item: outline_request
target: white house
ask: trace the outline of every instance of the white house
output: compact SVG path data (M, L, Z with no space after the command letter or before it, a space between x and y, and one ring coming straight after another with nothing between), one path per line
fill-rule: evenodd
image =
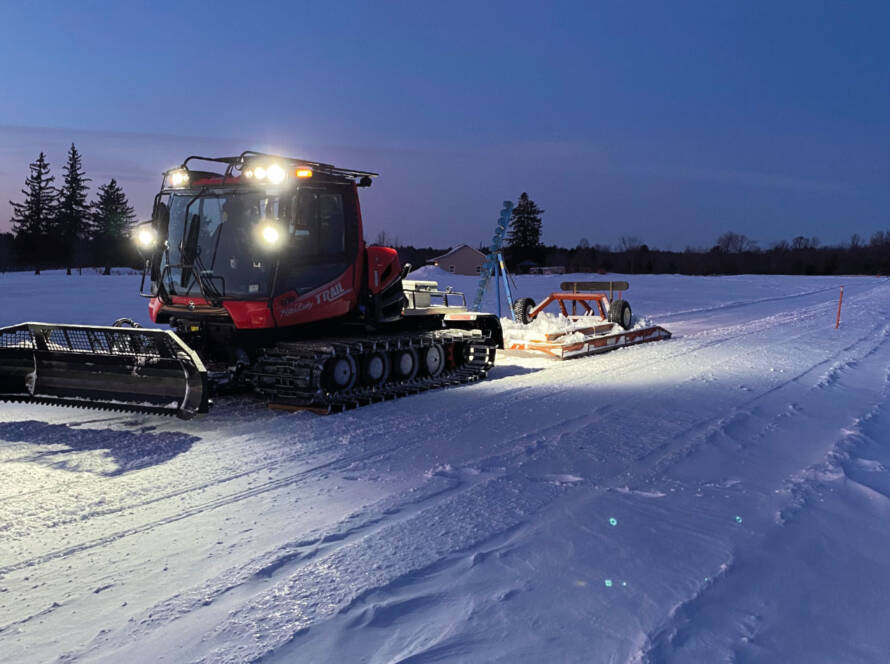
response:
M460 244L451 249L450 251L440 256L430 259L427 263L437 266L446 271L454 274L467 275L479 275L486 258L485 254L465 244Z

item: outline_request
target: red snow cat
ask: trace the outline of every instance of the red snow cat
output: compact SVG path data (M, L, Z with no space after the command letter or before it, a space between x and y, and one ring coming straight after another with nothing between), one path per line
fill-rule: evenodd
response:
M395 249L365 245L358 193L378 174L298 159L248 151L237 156L213 158L190 156L179 167L165 172L150 221L134 227L131 234L146 262L141 289L153 321L172 329L147 329L126 318L106 327L31 322L0 329L0 400L176 415L185 418L209 411L213 395L245 391L254 392L274 406L327 413L436 388L473 382L485 377L504 338L496 315L468 311L464 294L440 290L435 282L405 280L411 265L401 266Z

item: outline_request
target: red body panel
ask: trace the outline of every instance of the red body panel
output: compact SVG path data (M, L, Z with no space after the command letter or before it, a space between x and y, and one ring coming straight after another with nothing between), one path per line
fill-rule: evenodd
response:
M237 329L257 329L272 328L276 325L266 301L233 301L223 301L222 307L229 316ZM151 298L149 302L149 313L152 321L157 323L160 315L168 316L177 314L175 310L179 309L185 313L202 313L202 309L206 311L207 316L220 315L220 309L212 307L203 297L173 296L171 305L165 305L156 297Z
M368 287L371 293L377 294L396 279L400 272L400 265L397 251L391 248L374 246L368 248L366 252L368 261Z
M291 291L273 299L273 310L279 326L288 326L318 321L347 315L358 303L358 293L354 283L354 268L349 268L341 277L301 296Z
M220 177L205 178L197 180L190 185L194 187L202 186L238 184L242 181L240 176L230 176L226 178Z

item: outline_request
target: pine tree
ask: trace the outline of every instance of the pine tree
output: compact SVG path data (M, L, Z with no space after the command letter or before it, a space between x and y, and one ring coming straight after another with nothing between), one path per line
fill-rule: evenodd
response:
M545 211L539 208L529 197L527 193L523 192L513 210L507 242L513 264L529 259L539 258L542 251L541 239L542 215Z
M59 198L55 221L54 236L61 241L61 254L66 266L67 274L71 275L71 266L76 260L88 231L90 211L87 201L88 189L87 184L89 180L82 169L82 159L73 142L68 153L68 160L64 169L64 183L59 192Z
M29 164L30 174L25 182L25 187L21 192L26 196L22 204L9 201L13 208L12 227L24 255L25 260L32 261L35 267L35 274L40 274L40 264L45 261L46 241L56 214L57 191L52 185L54 177L50 175L50 167L42 151L36 161Z
M120 258L119 251L124 242L126 230L136 217L133 209L129 204L126 196L114 178L106 185L100 186L98 190L98 196L92 205L91 226L91 235L105 267L103 274L107 275L111 274L111 264L115 259Z

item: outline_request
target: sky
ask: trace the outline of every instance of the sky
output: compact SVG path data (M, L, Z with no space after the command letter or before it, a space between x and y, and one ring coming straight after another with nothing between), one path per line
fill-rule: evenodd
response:
M19 201L29 162L45 150L59 180L68 145L77 144L93 188L117 177L141 217L147 217L163 171L190 154L235 154L247 149L265 150L382 173L361 198L367 238L381 232L421 247L489 242L503 202L527 191L543 210L543 242L573 247L583 237L593 244L614 244L627 235L659 248L710 247L725 230L744 234L765 246L803 234L831 245L890 228L890 39L890 4L883 2L481 2L214 2L210 3L0 2L0 231L9 230L10 199Z

